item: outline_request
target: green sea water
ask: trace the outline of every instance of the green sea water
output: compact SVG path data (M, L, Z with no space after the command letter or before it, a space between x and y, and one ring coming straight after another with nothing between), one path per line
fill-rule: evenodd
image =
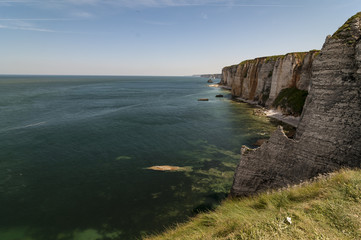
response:
M232 102L228 91L210 87L205 78L187 77L143 77L61 76L0 76L0 240L85 240L134 239L161 231L202 211L212 208L228 195L234 171L239 159L240 146L246 145L250 146L260 138L266 138L276 128L264 117L254 116L252 107L247 104ZM163 172L146 169L156 165L182 166L181 171ZM209 98L208 102L199 102L197 98ZM218 94L223 94L225 98L214 98Z

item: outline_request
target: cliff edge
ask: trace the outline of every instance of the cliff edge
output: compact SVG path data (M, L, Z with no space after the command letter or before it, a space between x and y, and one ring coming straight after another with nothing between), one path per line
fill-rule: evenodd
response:
M252 194L266 189L283 187L289 184L294 184L313 177L321 173L333 171L343 166L352 167L361 167L361 24L361 11L351 18L331 36L327 37L320 53L314 59L314 53L305 53L304 62L308 54L312 54L307 58L312 59L312 66L309 70L310 84L309 91L298 128L294 139L288 139L280 126L270 139L259 148L253 150L242 146L242 154L240 162L235 172L233 185L231 191L231 196L243 196ZM278 87L272 92L272 80L268 99L263 103L268 104L278 93ZM223 72L223 83L234 85L235 83ZM250 89L256 94L258 85ZM298 80L295 84L307 86ZM235 73L239 72L242 67L238 66ZM240 87L240 95L244 95L242 87ZM267 63L265 59L256 61ZM275 59L275 66L279 60ZM273 70L272 75L277 73Z

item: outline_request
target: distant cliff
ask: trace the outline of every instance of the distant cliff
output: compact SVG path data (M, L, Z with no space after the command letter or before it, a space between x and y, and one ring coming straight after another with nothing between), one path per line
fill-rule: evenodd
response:
M285 55L263 57L244 61L237 65L226 67L222 69L222 77L221 84L231 87L232 95L242 98L246 100L254 101L263 106L278 108L286 114L299 115L301 114L304 102L310 87L311 71L314 58L319 54L319 50L314 50L307 52L289 53ZM283 100L291 95L298 96L298 99L294 99L295 103L290 102Z
M204 74L200 75L200 77L209 78L216 78L221 79L222 75L223 74Z
M237 196L244 196L270 188L276 188L281 187L314 177L321 173L330 172L343 166L352 167L361 167L361 12L351 18L331 36L327 37L320 53L315 52L303 53L302 55L290 54L283 57L276 57L273 61L267 61L267 58L256 59L239 65L223 68L223 83L232 86L232 93L250 99L257 99L263 103L270 104L284 86L295 87L302 89L307 89L310 82L311 84L299 125L294 139L287 139L281 127L272 135L270 139L259 148L254 150L242 146L242 154L240 162L236 170L230 195ZM283 74L294 77L275 81ZM262 96L268 92L269 87L269 96L263 101Z

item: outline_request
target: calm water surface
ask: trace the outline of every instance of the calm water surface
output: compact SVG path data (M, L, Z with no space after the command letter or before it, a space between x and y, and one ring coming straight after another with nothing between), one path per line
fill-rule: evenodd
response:
M266 119L252 115L252 109L249 105L232 102L227 91L209 87L204 78L186 77L110 77L62 76L0 76L0 240L11 240L126 239L133 239L162 230L195 214L200 211L214 207L225 197L231 186L234 169L239 159L240 145L251 145L258 139L267 137L274 128ZM172 172L162 172L146 169L155 165L170 165L183 167L182 171ZM209 102L198 102L197 98L210 98ZM215 94L224 94L226 98L215 98Z

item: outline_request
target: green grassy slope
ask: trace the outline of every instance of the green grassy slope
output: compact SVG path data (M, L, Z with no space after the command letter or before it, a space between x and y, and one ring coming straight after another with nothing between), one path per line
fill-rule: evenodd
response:
M318 239L361 239L361 170L342 170L326 176L320 177L312 181L285 189L262 194L252 197L240 199L229 199L225 201L214 211L197 215L187 223L178 225L162 234L150 237L147 239L203 239Z
M308 92L304 90L300 90L295 87L291 88L286 88L281 90L281 91L275 100L273 104L273 106L277 108L279 106L281 106L284 110L286 112L291 115L300 116L302 113L303 108Z

